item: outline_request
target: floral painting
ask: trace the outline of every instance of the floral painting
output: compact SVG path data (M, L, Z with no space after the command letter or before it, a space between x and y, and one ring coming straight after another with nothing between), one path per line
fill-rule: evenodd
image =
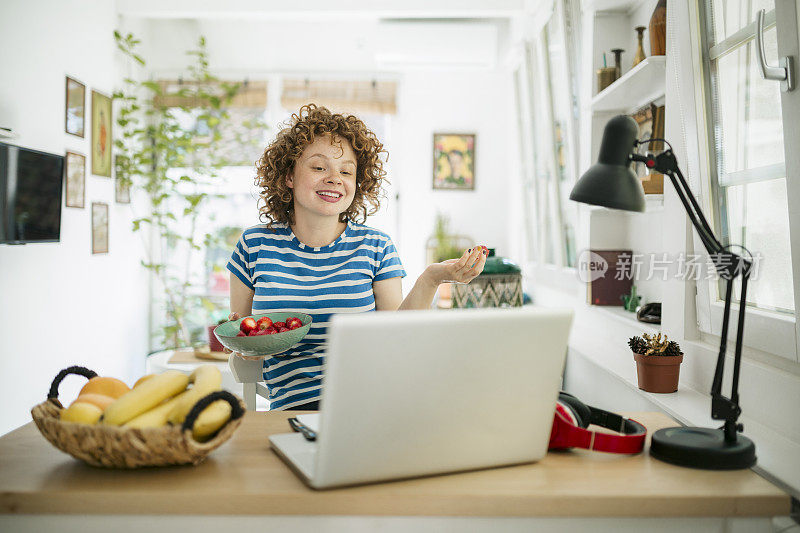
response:
M475 134L436 133L434 138L433 185L433 189L466 190L475 190Z
M92 91L92 122L91 157L92 175L111 177L111 146L112 142L111 137L112 112L111 99L108 97L96 91Z

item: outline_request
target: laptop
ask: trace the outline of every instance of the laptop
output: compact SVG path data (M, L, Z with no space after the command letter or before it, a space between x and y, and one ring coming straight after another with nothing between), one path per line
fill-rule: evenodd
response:
M319 489L534 462L545 457L564 363L572 315L571 309L511 308L383 312L335 315L331 322L318 421L304 417L318 434L313 442L297 432L269 436L272 448L309 487Z

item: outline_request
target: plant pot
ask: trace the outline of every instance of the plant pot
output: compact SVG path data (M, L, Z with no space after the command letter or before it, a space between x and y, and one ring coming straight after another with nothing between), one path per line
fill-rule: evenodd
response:
M207 331L209 343L209 348L211 352L223 352L224 348L214 333L214 329L218 326L215 324L207 327Z
M675 356L646 356L634 353L634 359L637 365L638 386L642 390L655 393L669 393L677 391L679 378L680 365L683 359L683 355Z

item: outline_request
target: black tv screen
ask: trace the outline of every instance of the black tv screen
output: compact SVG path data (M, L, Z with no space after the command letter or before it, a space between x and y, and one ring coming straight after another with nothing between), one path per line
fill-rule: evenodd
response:
M60 237L62 184L64 171L64 156L37 151L3 143L0 143L0 243L16 244L32 242L58 242Z

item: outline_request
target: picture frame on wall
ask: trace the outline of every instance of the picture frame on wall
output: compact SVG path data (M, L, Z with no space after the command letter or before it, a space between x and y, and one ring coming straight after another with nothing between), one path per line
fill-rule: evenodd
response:
M85 85L77 80L66 75L65 102L65 132L78 137L84 138L85 134Z
M92 174L99 176L111 177L112 159L111 161L112 138L112 102L109 97L99 92L92 90L92 131L91 148Z
M92 254L101 254L108 253L109 249L109 211L107 203L99 202L92 202Z
M433 138L433 190L475 190L475 154L476 134L450 133L434 133Z
M65 174L65 206L75 208L85 208L85 189L86 159L84 155L78 153L66 151Z
M119 204L130 204L130 183L124 178L126 172L120 172L121 166L125 166L127 162L126 156L120 155L114 155L115 181L115 201Z

